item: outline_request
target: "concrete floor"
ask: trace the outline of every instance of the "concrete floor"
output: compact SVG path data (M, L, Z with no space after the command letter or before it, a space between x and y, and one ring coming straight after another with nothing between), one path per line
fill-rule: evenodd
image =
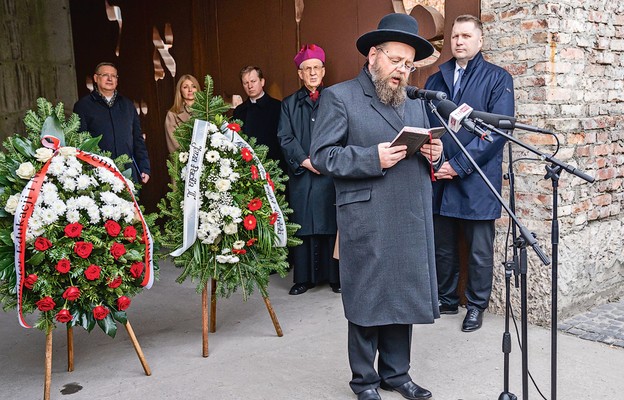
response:
M284 333L283 337L277 337L263 301L257 293L245 303L238 295L217 301L217 332L209 336L210 357L202 358L200 295L195 292L193 283L175 284L179 271L165 261L161 266L161 278L152 289L134 297L129 318L152 372L151 376L145 375L125 330L120 328L116 339L109 338L97 328L90 335L80 328L75 329L75 370L68 374L65 328L57 329L54 334L51 398L72 400L89 399L209 399L213 400L242 399L287 400L356 399L348 385L350 377L346 349L346 324L339 295L333 294L327 285L317 287L300 296L286 294L292 283L290 277L282 279L273 274L270 289L271 301ZM473 333L461 333L460 328L464 313L462 309L458 315L444 316L434 324L414 326L411 375L416 382L432 391L436 400L497 400L503 388L503 357L501 346L504 318L486 313L483 328ZM590 399L620 399L624 390L624 349L581 339L560 333L558 337L558 398L567 400ZM43 397L45 335L36 329L26 330L19 326L15 312L0 312L0 399L37 399ZM546 398L550 398L550 331L539 327L529 326L529 369ZM522 393L521 355L514 332L511 358L510 391L520 398L540 398L536 389L531 384L526 397ZM380 391L384 400L402 400L400 394Z

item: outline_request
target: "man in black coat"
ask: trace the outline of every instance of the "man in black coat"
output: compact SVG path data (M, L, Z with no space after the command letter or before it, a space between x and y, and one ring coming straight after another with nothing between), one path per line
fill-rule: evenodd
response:
M244 102L237 106L233 113L233 118L243 121L243 132L250 137L255 137L258 144L266 145L269 149L267 154L268 158L278 161L281 169L285 172L286 168L277 136L278 123L280 115L281 105L280 101L271 97L263 90L265 82L261 69L256 66L246 66L240 72L240 77L242 85L248 97Z
M311 44L304 45L294 59L303 86L296 92L283 100L278 135L288 168L289 182L289 201L293 211L291 220L302 226L296 234L304 243L291 249L291 261L294 266L293 278L294 284L288 294L298 295L306 292L308 288L322 282L329 282L335 293L341 293L338 263L333 257L337 229L336 224L335 193L332 177L321 175L310 163L310 148L312 128L316 117L325 69L325 53L321 47Z
M80 116L80 131L88 131L94 136L102 136L99 146L102 150L109 151L114 158L126 153L132 160L132 175L135 182L146 183L150 177L150 161L141 128L139 118L133 103L131 100L118 94L117 90L118 80L117 69L113 63L104 62L97 65L93 76L94 90L88 95L81 98L74 106L73 112Z

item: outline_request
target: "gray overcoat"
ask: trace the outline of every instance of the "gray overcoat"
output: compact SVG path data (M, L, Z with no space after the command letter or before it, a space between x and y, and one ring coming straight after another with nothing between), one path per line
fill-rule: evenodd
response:
M405 115L403 121L395 110L379 101L370 78L363 69L358 78L335 85L324 90L312 137L311 162L322 173L333 177L336 190L337 219L340 241L340 277L345 315L348 320L360 326L433 323L434 319L439 317L435 263L430 163L418 152L386 170L381 169L377 146L380 142L390 142L404 125L429 127L424 101L408 99L405 104Z

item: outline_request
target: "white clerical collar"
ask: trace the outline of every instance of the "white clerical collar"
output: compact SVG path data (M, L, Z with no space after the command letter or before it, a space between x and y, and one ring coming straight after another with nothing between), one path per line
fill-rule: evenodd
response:
M261 98L264 96L265 92L263 91L257 98L253 99L250 98L251 103L255 103Z

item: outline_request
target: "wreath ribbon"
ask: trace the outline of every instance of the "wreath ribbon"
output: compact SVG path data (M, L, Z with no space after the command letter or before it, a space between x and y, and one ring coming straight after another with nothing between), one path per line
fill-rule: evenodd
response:
M25 274L26 235L29 221L33 212L52 159L58 155L64 139L54 135L42 134L42 142L43 146L54 150L54 154L30 180L21 193L16 213L14 219L14 247L15 267L17 279L16 286L17 295L18 321L23 328L32 328L24 319L22 302ZM145 258L146 272L141 285L149 289L152 285L154 280L153 265L153 241L148 227L132 191L121 173L110 159L77 149L75 157L95 167L104 167L124 182L126 189L130 194L143 228L143 241L146 247Z

